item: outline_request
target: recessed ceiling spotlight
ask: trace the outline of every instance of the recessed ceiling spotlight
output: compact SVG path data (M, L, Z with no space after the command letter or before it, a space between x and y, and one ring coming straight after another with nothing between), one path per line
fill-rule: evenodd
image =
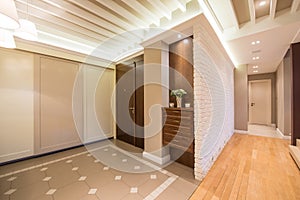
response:
M252 57L253 60L257 60L261 58L258 56L255 57Z
M254 67L253 65L253 69L257 69L258 67L256 64Z
M183 36L180 34L177 35L178 39L179 39Z
M264 0L260 2L259 5L259 6L263 6L266 5L267 2Z
M252 45L260 44L260 41L258 40L256 41L251 42Z
M257 73L258 73L258 70L255 70L252 72Z

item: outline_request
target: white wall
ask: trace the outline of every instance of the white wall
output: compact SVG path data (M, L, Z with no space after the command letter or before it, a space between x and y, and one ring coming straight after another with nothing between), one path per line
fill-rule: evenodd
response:
M233 75L234 71L234 67L232 63L206 18L202 15L201 15L197 24L194 25L194 100L195 148L195 178L201 180L203 179L225 145L232 135L234 130L234 79Z

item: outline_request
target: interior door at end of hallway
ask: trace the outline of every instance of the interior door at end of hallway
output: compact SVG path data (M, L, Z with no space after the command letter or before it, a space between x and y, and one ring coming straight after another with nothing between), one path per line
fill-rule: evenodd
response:
M263 80L259 81L250 81L249 84L249 122L251 123L268 125L271 124L271 80Z

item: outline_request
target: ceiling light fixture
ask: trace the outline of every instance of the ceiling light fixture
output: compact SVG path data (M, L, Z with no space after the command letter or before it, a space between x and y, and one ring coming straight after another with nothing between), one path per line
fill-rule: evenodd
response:
M257 69L258 67L256 64L254 67L253 65L253 69Z
M183 36L180 34L178 34L177 37L179 39Z
M258 73L258 70L255 70L252 72L257 73Z
M19 27L20 25L18 21L18 17L16 8L14 0L1 0L0 3L0 26L1 28L10 29L15 29Z
M13 36L12 32L4 29L0 29L0 46L6 48L16 48L15 42Z
M18 37L26 40L35 41L37 40L37 32L36 27L34 23L28 20L29 16L28 7L28 0L27 3L27 19L21 19L19 20L20 26L20 28L15 31L14 35Z
M253 60L257 60L261 58L258 56L255 57L252 57Z
M267 2L264 0L265 1L261 1L259 4L259 6L265 6Z

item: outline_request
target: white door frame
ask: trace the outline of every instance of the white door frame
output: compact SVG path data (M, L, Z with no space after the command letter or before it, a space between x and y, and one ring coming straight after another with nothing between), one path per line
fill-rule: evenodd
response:
M248 84L248 99L249 97L248 107L249 119L248 117L249 124L259 124L270 125L272 124L271 120L272 116L272 90L271 79L263 79L261 80L257 80L249 81ZM269 90L265 92L270 94L268 96L268 99L265 100L268 101L268 108L266 112L267 118L266 122L264 123L260 122L259 120L257 121L253 120L252 114L251 105L253 102L251 102L251 83L263 83L267 82L269 86L268 89Z

